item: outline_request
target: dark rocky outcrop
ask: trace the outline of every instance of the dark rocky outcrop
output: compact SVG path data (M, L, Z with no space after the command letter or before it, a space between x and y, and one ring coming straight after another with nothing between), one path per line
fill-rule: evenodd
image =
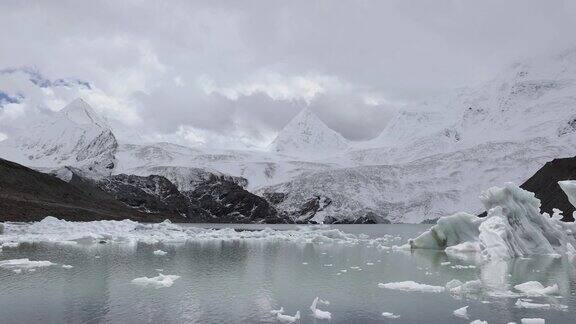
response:
M53 175L42 173L12 162L0 159L0 221L37 221L49 216L75 221L84 221L108 219L130 219L143 222L155 222L167 219L178 222L259 223L281 223L286 222L266 200L247 191L236 182L224 180L220 177L212 177L200 184L192 191L180 192L176 186L163 176L153 175L145 177L121 174L97 180L90 179L74 168L67 168L67 181L62 180Z
M18 164L0 158L0 221L38 221L47 216L53 216L63 219L75 221L84 221L108 219L130 219L143 222L152 222L161 221L168 218L174 221L184 221L182 216L174 214L149 214L133 209L118 201L111 195L94 185L93 181L86 180L74 174L68 183L54 176L36 171Z
M571 158L556 159L547 163L530 178L520 186L521 188L535 193L536 197L541 200L541 211L546 212L552 215L552 209L555 208L562 210L564 216L563 221L574 221L573 214L575 207L569 202L567 197L558 184L558 181L567 180L576 180L576 157Z
M312 218L319 212L323 211L326 208L332 204L332 200L330 198L321 196L316 196L303 203L299 209L294 213L293 217L297 223L310 223Z
M175 185L163 176L153 175L145 177L133 175L120 174L98 181L97 186L112 195L115 199L124 203L143 212L150 213L165 213L181 215L191 222L201 221L207 217L208 213L198 207L196 203L180 192Z
M280 216L275 208L268 203L265 199L249 192L236 183L214 177L197 186L193 191L185 192L188 197L198 203L198 206L207 212L209 216L202 221L207 222L230 223L286 223L287 219Z
M567 197L558 184L558 181L567 180L572 180L576 179L576 157L570 158L555 159L547 163L532 176L520 186L521 188L534 193L536 197L541 200L541 212L545 212L551 215L553 214L553 209L556 208L563 211L563 221L574 221L573 214L575 207L569 201ZM488 214L484 212L479 217L484 217Z

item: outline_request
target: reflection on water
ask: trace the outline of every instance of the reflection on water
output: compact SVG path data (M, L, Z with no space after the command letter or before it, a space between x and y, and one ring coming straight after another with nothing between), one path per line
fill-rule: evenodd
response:
M302 323L314 323L308 308L316 296L330 301L330 305L320 307L332 313L332 323L461 323L468 321L452 316L453 310L469 304L470 320L482 319L492 323L518 322L525 317L543 317L550 323L572 323L576 315L576 272L573 264L562 258L538 257L478 265L471 256L453 257L437 251L396 251L358 244L301 243L278 241L238 240L234 241L191 241L180 244L165 244L121 243L62 245L46 243L21 245L17 248L4 249L0 254L0 260L23 258L51 261L58 264L30 272L17 273L0 267L0 323L40 322L47 323L77 322L90 323L106 322L129 323L277 323L270 310L283 306L287 314L302 313ZM514 292L513 286L531 280L548 285L558 283L562 298L548 297L531 298L534 303L562 304L568 306L567 310L526 309L515 307L516 298L501 297L506 292ZM404 292L379 288L377 283L413 280L420 283L443 286L454 278L463 282L482 279L483 291L459 296L443 293ZM399 244L421 232L425 228L418 225L379 225L375 226L341 226L341 230L357 234L362 233L374 238L390 234L401 237ZM181 276L171 287L158 289L141 287L130 283L136 277L156 277L159 272ZM384 319L381 312L391 312L402 316L397 319ZM151 253L159 248L169 253L164 257ZM61 268L64 263L75 267L69 269ZM460 268L474 264L475 268Z

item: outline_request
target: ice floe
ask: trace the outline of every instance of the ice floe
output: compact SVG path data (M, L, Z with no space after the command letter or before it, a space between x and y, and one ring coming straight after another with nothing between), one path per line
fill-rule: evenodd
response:
M316 297L313 301L312 306L311 304L310 308L312 312L312 316L317 319L323 319L330 320L331 318L331 314L330 312L321 310L317 308L317 305L320 299L318 298L320 297Z
M488 324L488 322L486 321L481 320L477 319L478 320L473 320L473 321L469 323L471 324Z
M445 291L445 287L428 285L419 283L412 281L405 281L402 282L378 283L378 287L387 289L407 291L414 292L424 292L439 293Z
M468 319L468 313L467 311L469 306L465 306L463 307L462 307L453 311L453 315L457 317Z
M539 282L535 281L530 281L514 286L515 289L522 292L528 296L538 296L554 294L559 294L559 288L557 284L553 284L552 286L548 286L546 287Z
M131 281L134 284L146 287L161 288L165 287L169 287L173 285L174 281L180 278L180 276L174 275L166 275L160 274L156 277L151 278L147 277L142 277L136 278Z
M349 234L337 229L326 226L303 226L288 230L274 230L270 228L254 231L237 231L231 228L215 229L202 228L189 225L176 224L166 221L161 223L149 224L140 223L128 220L113 221L70 222L51 217L45 217L41 222L27 223L4 223L5 231L0 237L0 244L7 242L31 243L38 242L51 242L55 243L72 242L97 243L101 240L119 243L126 242L141 242L150 244L163 243L183 243L189 241L233 241L242 240L265 241L276 241L300 243L330 243L352 245L361 243L378 247L383 246L388 241L383 238L372 239L359 235Z
M33 272L38 268L47 267L56 264L49 261L33 261L26 258L16 259L6 260L0 261L0 267L5 269L15 271L13 272L19 273L24 270L24 271L28 271Z
M389 319L394 319L399 318L402 316L389 312L384 312L383 311L382 316Z
M71 269L74 267L71 265L62 265L62 268L67 269Z
M297 311L294 316L286 315L282 313L278 313L276 314L277 318L280 322L287 323L294 323L300 319L300 311Z
M545 319L539 318L522 318L521 320L521 324L545 324Z
M549 309L551 308L551 304L534 303L528 300L520 299L518 299L515 304L515 306L519 308L536 309Z
M159 256L163 256L169 253L162 250L156 250L152 252L154 253L152 254Z
M276 310L271 310L270 313L274 315L275 315L279 314L284 313L284 309L283 307L279 307L281 308Z

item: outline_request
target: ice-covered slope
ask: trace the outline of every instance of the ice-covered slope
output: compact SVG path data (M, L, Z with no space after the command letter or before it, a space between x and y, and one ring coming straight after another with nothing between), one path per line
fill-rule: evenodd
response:
M342 135L331 129L312 112L309 108L305 108L285 126L275 139L269 146L270 151L292 156L296 156L305 159L317 158L337 154L343 152L349 147L349 143Z
M508 180L521 184L544 164L554 158L575 156L576 150L576 50L569 50L557 55L525 61L514 65L497 76L494 80L476 88L464 88L420 106L411 108L395 117L378 138L362 145L360 149L350 150L339 162L350 166L300 176L290 181L263 189L262 192L281 192L287 196L280 206L289 209L296 208L300 202L315 195L321 195L332 199L331 213L339 217L358 217L369 211L396 222L406 221L415 222L450 214L458 210L482 211L482 207L476 198L482 188L500 185Z
M5 159L19 163L29 167L54 169L66 166L71 166L79 168L96 176L107 175L115 165L115 154L118 144L114 135L104 119L100 118L83 99L77 99L57 113L47 116L38 124L24 126L19 133L0 143L0 156Z
M250 190L255 190L259 188L284 182L303 174L308 174L312 172L334 168L336 164L328 162L308 162L274 154L268 152L254 151L220 150L201 150L168 143L156 143L143 145L127 144L121 145L116 155L118 162L114 173L123 173L143 175L158 174L165 176L177 184L186 184L192 182L206 172L218 175L229 175L235 177L241 177L248 180L248 184L242 184ZM180 187L181 190L189 190L184 187Z

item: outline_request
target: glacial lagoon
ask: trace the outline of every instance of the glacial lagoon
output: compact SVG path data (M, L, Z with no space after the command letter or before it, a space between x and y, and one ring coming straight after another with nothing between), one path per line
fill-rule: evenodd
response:
M61 224L48 222L45 227L26 224L7 224L1 239L4 243L0 257L0 323L42 322L47 323L281 323L271 311L283 307L286 316L301 312L300 323L467 323L479 319L492 323L520 322L521 318L543 318L548 323L573 323L576 316L576 265L565 257L540 256L485 263L473 255L448 255L442 251L426 250L409 251L401 246L430 227L426 225L335 225L331 226L182 224L92 223L101 225ZM545 286L558 285L558 293L541 296L525 296L513 286L529 281L537 281ZM439 291L387 289L385 284L409 281L440 289ZM479 287L457 294L443 287L455 278L461 282L480 282ZM316 296L323 300L317 307L332 314L330 321L313 318L310 306ZM454 315L454 310L467 306L467 318ZM172 280L154 281L161 274ZM28 258L28 262L6 262Z

